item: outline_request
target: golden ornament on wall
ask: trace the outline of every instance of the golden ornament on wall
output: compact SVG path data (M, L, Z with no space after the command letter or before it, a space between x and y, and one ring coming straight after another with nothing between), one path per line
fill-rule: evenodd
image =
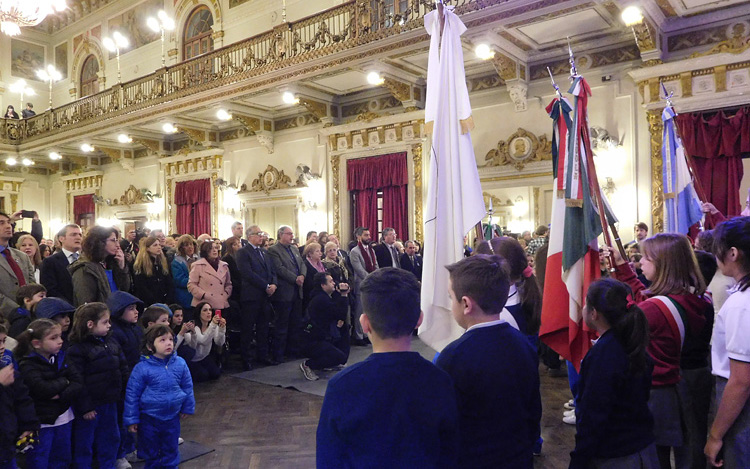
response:
M488 152L485 158L485 166L503 166L512 165L520 172L529 162L552 160L551 143L545 135L537 136L524 129L520 128L506 140L499 141L496 148Z
M264 172L259 173L257 178L252 181L250 192L264 192L268 194L271 190L290 188L292 181L290 177L285 174L283 170L279 170L272 165L268 165Z

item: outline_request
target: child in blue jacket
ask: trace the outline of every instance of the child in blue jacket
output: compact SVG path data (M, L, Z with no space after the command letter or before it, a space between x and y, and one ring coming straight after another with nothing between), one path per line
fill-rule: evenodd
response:
M162 324L154 324L146 330L144 338L143 356L133 370L127 385L123 421L129 431L138 434L138 455L146 460L145 468L177 468L179 461L178 440L180 432L180 416L194 414L195 404L191 374L185 361L174 353L174 336L169 326Z

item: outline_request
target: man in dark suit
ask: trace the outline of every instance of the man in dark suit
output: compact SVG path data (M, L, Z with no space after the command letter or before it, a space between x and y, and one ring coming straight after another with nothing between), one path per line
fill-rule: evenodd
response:
M57 233L56 237L63 248L44 260L41 265L40 272L40 282L47 290L47 296L52 297L58 297L64 299L73 305L74 301L72 278L68 268L69 265L77 260L81 249L82 235L81 228L75 224L69 224L64 227Z
M388 267L400 267L400 254L395 245L397 235L394 228L384 228L382 235L383 239L381 244L376 245L373 249L376 255L379 268Z
M405 251L400 258L401 268L412 272L420 282L422 275L422 258L416 254L416 246L413 240L409 240L405 242Z
M250 244L239 250L236 255L237 266L242 278L241 311L240 317L241 327L241 353L245 370L251 369L251 358L250 347L253 337L253 327L255 330L256 352L256 360L262 363L272 365L279 364L269 356L268 341L268 325L270 318L271 306L270 299L277 289L277 277L270 254L261 247L262 241L262 230L256 225L251 225L246 232Z
M243 224L239 221L235 221L231 226L232 235L240 239L241 247L245 247L249 244L248 240L243 238Z
M296 248L291 244L294 236L292 228L283 224L277 231L277 242L267 250L271 256L278 279L278 288L272 299L273 304L276 314L274 327L272 359L281 363L286 350L286 355L300 355L302 345L300 336L302 331L302 287L307 271L305 263Z

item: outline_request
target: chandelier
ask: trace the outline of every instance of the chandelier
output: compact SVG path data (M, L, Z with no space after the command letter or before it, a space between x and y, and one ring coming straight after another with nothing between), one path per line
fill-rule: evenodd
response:
M20 35L20 27L34 26L42 22L51 13L63 11L67 6L65 0L0 0L0 31L9 36Z

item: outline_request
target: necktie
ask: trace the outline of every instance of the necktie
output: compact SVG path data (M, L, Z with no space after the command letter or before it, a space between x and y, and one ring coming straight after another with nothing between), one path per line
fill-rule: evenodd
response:
M299 276L301 272L300 273L300 268L292 251L290 247L291 246L286 246L286 249L288 253L292 260L292 261L295 266L298 277Z
M255 248L259 255L261 259L262 260L264 261L265 260L263 255L262 250L260 247L257 247Z
M392 254L393 260L393 266L396 267L400 267L400 263L397 251L395 247L396 246L391 246L390 249Z
M74 252L70 254L69 259L69 264L71 264L77 260L78 260L79 256L79 253L75 252Z
M19 287L26 285L26 281L23 273L20 267L16 261L10 253L10 249L7 248L2 252L5 257L9 265L16 276L18 280Z

